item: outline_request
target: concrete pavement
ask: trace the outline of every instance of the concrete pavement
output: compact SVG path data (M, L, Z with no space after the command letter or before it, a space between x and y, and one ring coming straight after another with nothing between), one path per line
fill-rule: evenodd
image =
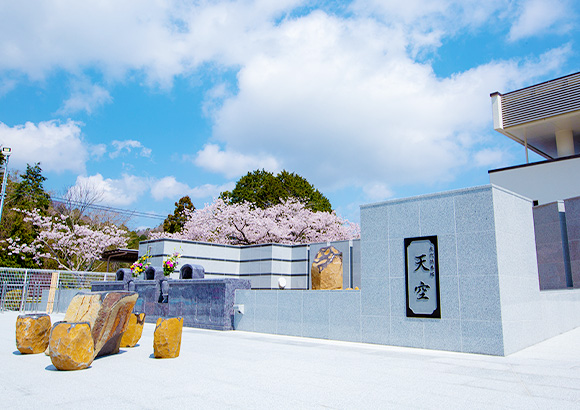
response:
M46 355L20 355L15 346L15 323L18 312L0 313L0 385L1 408L13 409L50 408L103 408L144 409L172 408L249 409L300 409L321 408L344 409L460 409L464 408L487 409L509 408L524 409L580 409L580 328L564 334L506 357L500 357L282 336L235 331L224 332L187 328L183 329L181 355L175 359L153 359L153 324L146 324L141 341L136 348L122 348L120 354L99 358L86 370L70 372L57 372ZM52 321L62 320L63 315L52 315Z

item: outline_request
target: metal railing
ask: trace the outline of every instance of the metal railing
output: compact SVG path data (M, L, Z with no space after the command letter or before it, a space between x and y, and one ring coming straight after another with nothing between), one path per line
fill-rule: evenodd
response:
M65 312L72 296L81 290L90 290L93 281L115 280L115 273L65 271L53 270L10 268L0 267L0 313L8 310L24 312L28 311L32 312L45 311L49 313L56 312Z
M501 97L501 104L503 123L503 127L508 127L539 120L549 117L560 115L580 110L580 72L504 94Z

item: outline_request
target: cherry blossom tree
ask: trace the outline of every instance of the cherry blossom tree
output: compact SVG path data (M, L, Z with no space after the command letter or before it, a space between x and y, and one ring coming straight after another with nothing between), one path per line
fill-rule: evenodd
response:
M46 216L41 215L38 209L29 210L13 209L24 215L24 220L31 223L39 233L31 243L23 243L18 237L6 239L10 254L30 254L39 265L43 258L51 259L57 262L59 267L66 270L81 271L91 271L95 262L99 259L103 251L110 247L125 247L127 242L126 231L114 225L105 225L97 228L73 222L64 215Z
M228 204L221 199L217 199L211 204L203 208L188 212L188 219L181 232L172 234L166 233L156 233L151 235L151 239L162 238L170 238L227 244L243 244L282 243L286 244L307 243L352 239L360 237L360 229L358 225L341 218L333 212L315 212L307 208L303 202L293 198L289 198L281 203L264 209L252 206L249 202Z

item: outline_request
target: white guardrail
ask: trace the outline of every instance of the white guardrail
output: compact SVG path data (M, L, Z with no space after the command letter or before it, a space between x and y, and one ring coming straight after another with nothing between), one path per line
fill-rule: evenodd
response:
M115 280L115 273L95 272L85 272L33 269L11 268L0 267L0 313L9 310L14 311L45 312L49 313L58 312L65 312L73 296L80 290L90 290L93 281Z

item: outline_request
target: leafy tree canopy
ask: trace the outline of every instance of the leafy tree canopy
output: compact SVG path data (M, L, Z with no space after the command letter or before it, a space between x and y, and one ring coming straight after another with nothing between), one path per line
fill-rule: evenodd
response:
M280 204L290 198L295 198L305 203L307 208L316 212L320 211L331 212L332 208L329 200L317 189L302 176L284 170L275 176L273 174L262 169L251 172L241 178L236 184L235 188L231 191L226 191L220 194L220 198L230 204L238 204L246 201L251 203L255 206L264 209Z
M194 211L195 207L192 202L189 196L183 196L179 201L175 203L175 208L174 213L169 215L163 222L163 228L165 232L171 233L175 233L180 232L188 219L188 216L185 210Z
M20 182L15 184L14 189L9 198L9 202L12 207L17 206L18 208L30 210L35 208L45 212L47 211L51 203L50 195L44 191L43 184L46 179L42 174L42 170L39 163L38 163L33 166L27 165L26 172L20 176Z
M25 221L22 213L14 211L13 208L31 210L37 208L43 215L47 214L50 203L50 195L44 191L43 183L46 179L42 174L41 166L37 163L33 166L28 165L25 174L12 173L8 176L5 202L0 223L0 266L29 268L38 266L30 255L13 255L7 249L6 239L17 237L26 242L31 243L38 233L36 228L29 222ZM49 268L54 267L48 263L45 267Z

